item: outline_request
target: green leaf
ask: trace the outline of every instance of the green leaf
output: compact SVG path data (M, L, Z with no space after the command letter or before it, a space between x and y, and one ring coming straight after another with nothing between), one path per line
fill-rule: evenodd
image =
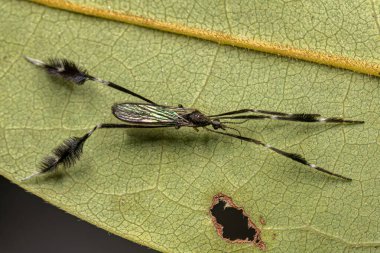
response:
M31 1L56 8L123 22L198 38L234 46L241 47L333 66L380 77L380 66L379 57L372 53L379 50L379 34L380 26L375 1L369 1L354 3L344 1L327 3L323 1L301 2L292 2L274 1L261 3L256 1L242 1L207 2L177 1L153 2L149 0L134 1L106 1L60 0L31 0Z
M379 248L380 179L379 164L380 94L379 79L349 71L213 43L206 41L44 7L28 2L6 0L1 2L0 29L0 135L0 173L22 187L70 213L120 236L162 251L176 252L211 251L235 252L252 251L253 245L231 244L218 237L208 212L214 195L221 192L231 197L263 231L262 237L270 252L313 252L370 251ZM288 151L303 154L309 161L354 179L349 183L334 179L257 146L207 132L189 129L141 130L98 130L86 143L82 159L60 177L42 177L23 183L21 179L35 172L42 157L69 136L80 136L100 122L118 122L110 112L111 105L118 101L139 101L94 83L76 87L52 78L22 59L22 55L43 59L55 56L68 58L84 66L94 75L113 81L162 104L190 106L211 114L242 108L256 108L290 112L320 113L325 116L338 116L365 121L365 125L306 124L291 122L257 121L235 126L244 134ZM271 11L265 2L260 4L265 13L278 13L277 19L268 17L260 23L252 22L259 37L272 39L281 38L288 43L308 45L344 56L359 56L367 62L379 62L379 28L367 29L363 25L368 17L354 6L335 3L335 9L325 5L312 19L323 19L322 26L310 26L302 37L298 32L303 22L295 22L307 16L298 8L293 8L300 16L291 12L287 3ZM179 12L166 6L146 5L142 3L133 9L135 13L152 10L169 19L183 19L191 10ZM242 11L242 17L250 16L246 4L240 3L234 12L234 23L229 19L231 29L243 33L250 21L236 19ZM213 13L206 11L195 21L213 29L227 20L221 16L217 7ZM336 26L338 17L352 25ZM373 9L375 24L378 19L370 1L362 5ZM266 220L266 225L259 224L260 216ZM282 23L286 27L285 31L278 26ZM330 16L333 9L336 16Z

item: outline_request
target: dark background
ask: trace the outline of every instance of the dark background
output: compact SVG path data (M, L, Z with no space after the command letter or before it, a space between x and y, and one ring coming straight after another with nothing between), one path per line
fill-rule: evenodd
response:
M107 232L75 217L47 203L0 176L0 252L5 253L32 253L36 252L43 253L47 252L62 253L73 252L92 253L111 252L109 253L128 252L154 253L156 251L134 243Z

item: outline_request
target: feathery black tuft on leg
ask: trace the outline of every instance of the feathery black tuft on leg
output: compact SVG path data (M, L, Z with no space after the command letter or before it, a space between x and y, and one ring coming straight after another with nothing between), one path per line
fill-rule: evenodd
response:
M93 132L96 128L95 128L81 137L71 137L67 139L61 144L52 151L52 155L45 157L41 162L39 171L32 175L27 177L22 180L23 181L27 180L35 176L46 173L55 171L60 164L67 168L73 165L80 157L82 153L84 143Z
M44 68L49 74L60 77L68 81L72 82L76 84L81 85L85 83L85 81L89 79L87 72L84 68L79 67L73 62L66 59L53 58L49 59L47 63L43 62L42 61L25 56L25 59L31 63L37 66Z
M48 158L44 160L41 166L41 170L46 172L55 169L59 164L63 164L64 167L69 167L73 165L80 157L82 153L84 141L88 138L87 134L82 137L71 137L63 142L62 144L55 148L52 152L54 154L53 159Z
M87 71L83 68L77 66L74 62L64 59L55 59L53 58L48 60L48 65L46 65L47 72L53 75L60 76L65 79L74 83L80 85L84 84L87 79L88 81L88 78Z
M52 170L53 166L53 164L55 169L58 159L56 156L49 155L42 159L41 163L40 164L40 173L44 173Z
M52 151L52 154L46 157L41 161L39 171L21 180L24 181L29 180L29 179L39 175L55 171L59 165L63 165L63 167L67 168L74 165L77 160L79 160L83 150L83 146L86 140L92 135L95 130L103 128L111 128L116 129L125 128L135 128L148 129L159 128L176 127L172 125L153 125L155 126L121 124L107 123L97 125L91 130L87 133L81 137L71 137L67 139L61 144Z
M60 77L66 80L74 83L78 85L82 85L88 80L100 83L104 85L136 97L141 99L151 104L155 104L154 102L130 90L116 84L112 82L96 77L89 75L87 71L83 68L79 67L73 62L69 60L65 59L61 59L55 58L49 59L47 63L40 60L31 58L26 56L23 57L31 63L37 66L45 69L49 74Z

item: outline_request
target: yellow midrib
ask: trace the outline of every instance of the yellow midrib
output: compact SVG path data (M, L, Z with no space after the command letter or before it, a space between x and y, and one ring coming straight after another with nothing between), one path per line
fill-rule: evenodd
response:
M321 64L349 70L356 72L380 77L380 64L328 53L291 47L291 46L253 39L243 38L220 32L196 28L174 23L165 22L140 16L133 15L128 13L102 9L77 4L63 0L32 0L30 1L51 7L88 15L127 23L153 29L184 35L215 42L221 44L234 46L274 54Z

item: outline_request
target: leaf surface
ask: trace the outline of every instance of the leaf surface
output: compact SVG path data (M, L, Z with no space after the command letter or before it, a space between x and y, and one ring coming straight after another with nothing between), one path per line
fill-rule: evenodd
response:
M308 3L302 2L286 2L280 1L262 2L241 0L237 1L211 2L174 1L156 2L145 0L136 2L122 1L106 1L58 0L31 0L31 1L52 7L84 14L123 22L198 38L225 44L294 58L351 70L380 77L380 63L379 58L370 48L378 51L380 47L380 28L376 1L365 1L354 3L343 1L336 2L314 1Z
M378 78L320 65L213 43L206 41L44 7L33 3L6 0L1 2L0 65L0 136L0 174L66 211L113 233L156 249L171 252L218 251L239 252L252 251L252 245L230 244L218 237L208 212L213 196L221 192L231 197L263 231L262 237L269 251L278 252L302 251L306 252L371 251L380 246L379 215L380 211L379 132L380 91ZM94 83L78 87L51 78L22 59L22 55L43 59L55 56L68 58L86 67L91 74L115 82L164 105L182 104L212 114L243 108L256 108L289 112L319 113L325 116L337 116L366 121L364 125L305 124L292 122L257 121L235 126L244 134L288 151L300 153L312 162L354 179L349 183L333 179L255 145L201 131L197 132L191 129L139 130L98 130L86 143L82 159L60 177L43 177L24 183L20 180L36 171L39 161L65 138L82 135L100 122L119 122L111 115L110 108L117 101L139 101ZM277 12L261 7L274 17L255 17L243 3L237 6L227 26L216 6L203 14L197 9L198 3L192 9L187 6L172 10L167 6L142 3L138 6L122 6L121 2L109 7L170 20L183 20L217 30L229 29L235 33L247 33L255 30L243 28L253 23L259 37L323 50L344 56L357 56L377 63L380 58L377 26L374 20L371 30L360 25L369 17L353 7L360 15L351 14L347 5L336 5L336 15L330 20L343 19L352 25L338 28L324 18L334 9L327 6L313 17L324 21L325 29L311 25L304 37L298 34L304 15L292 14L285 3ZM285 31L275 26L277 20L287 20ZM365 2L361 4L370 10L377 3ZM259 224L260 215L267 221L265 227ZM200 13L198 20L185 13ZM342 43L343 39L351 42L349 49ZM261 22L247 22L248 16ZM102 5L100 1L88 5Z

